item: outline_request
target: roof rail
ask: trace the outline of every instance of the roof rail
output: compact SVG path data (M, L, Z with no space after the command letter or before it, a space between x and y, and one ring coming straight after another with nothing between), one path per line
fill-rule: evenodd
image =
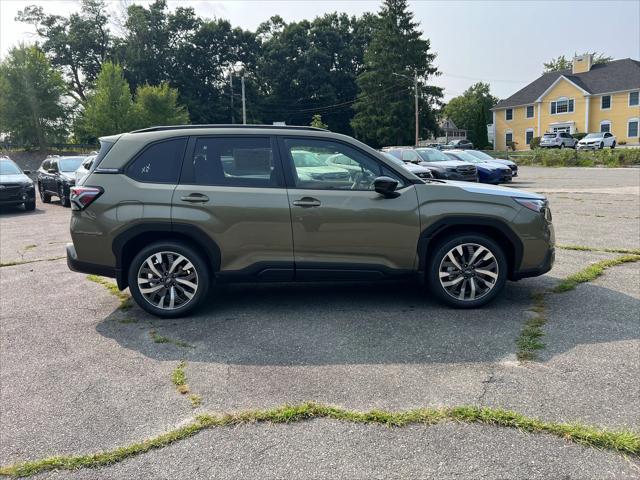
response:
M160 126L150 127L133 131L128 133L139 133L172 130L185 130L205 128L219 128L256 129L272 129L316 131L328 131L328 130L320 128L308 126L289 126L277 125L227 124L196 124L194 125L184 125Z

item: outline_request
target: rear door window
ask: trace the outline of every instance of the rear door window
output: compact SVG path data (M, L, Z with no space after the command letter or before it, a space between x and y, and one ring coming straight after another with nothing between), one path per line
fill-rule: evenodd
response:
M177 184L180 173L184 152L187 142L186 138L178 138L154 143L145 148L129 165L126 169L127 176L139 182L152 183L156 183Z
M283 185L281 169L278 161L274 156L271 137L253 137L237 136L235 137L206 137L196 138L192 151L188 156L181 180L182 184L268 188L279 187Z

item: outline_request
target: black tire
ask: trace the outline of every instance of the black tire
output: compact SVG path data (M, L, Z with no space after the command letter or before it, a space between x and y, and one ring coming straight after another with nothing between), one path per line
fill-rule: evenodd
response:
M456 308L476 308L486 304L495 298L503 288L507 278L507 270L508 266L506 257L502 249L497 242L485 235L469 233L469 234L459 233L452 236L435 245L431 255L427 260L426 275L427 284L432 294L441 302ZM464 244L477 244L491 252L497 264L497 277L493 286L487 293L474 300L463 300L456 298L446 291L440 280L440 267L446 255L457 246Z
M610 148L613 150L613 148L614 150L616 146L616 142L614 141L611 146Z
M131 262L128 272L128 283L133 298L140 307L149 313L161 318L174 318L187 315L199 307L208 294L210 283L211 272L203 256L190 246L181 242L173 241L163 241L151 244L140 251ZM185 257L191 264L196 273L197 288L193 297L182 306L171 309L161 308L153 304L145 298L138 283L138 274L144 262L150 257L158 252L174 252Z
M599 146L599 149L604 149L604 142L601 142Z
M38 184L38 189L41 200L44 203L50 203L51 201L51 195L45 191L44 190L41 184Z
M559 148L562 149L564 149L565 145L564 147L564 143L561 143Z
M70 206L70 199L69 195L70 195L69 189L65 189L64 185L60 184L59 187L59 192L58 197L59 195L61 205L64 207L69 208Z
M35 198L33 199L28 201L24 203L25 212L26 211L34 211L36 207L36 202Z

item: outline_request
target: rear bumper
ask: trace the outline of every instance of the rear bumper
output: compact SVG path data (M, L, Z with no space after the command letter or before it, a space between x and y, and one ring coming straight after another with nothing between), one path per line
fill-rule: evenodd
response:
M113 278L117 278L117 269L113 267L85 262L78 260L77 254L73 243L66 244L67 264L70 270L75 272L98 275Z

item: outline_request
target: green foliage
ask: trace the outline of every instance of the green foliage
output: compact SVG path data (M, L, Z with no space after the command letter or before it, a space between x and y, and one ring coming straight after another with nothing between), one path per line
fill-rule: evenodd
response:
M443 109L444 116L452 120L458 128L469 130L469 139L476 145L482 144L484 145L488 144L486 137L486 125L492 122L492 114L490 109L494 107L498 99L490 94L490 86L488 83L478 82L467 89L462 95L452 98ZM480 114L484 114L484 120L480 121Z
M531 150L533 150L539 148L541 140L541 137L537 136L531 139L529 146Z
M132 110L133 120L135 124L135 128L142 128L160 125L180 125L189 123L189 116L184 107L178 104L178 91L169 87L168 83L163 83L158 86L143 85L137 88Z
M572 68L572 59L567 59L563 54L543 64L545 73L549 72L558 71L564 70ZM602 53L597 52L585 52L585 54L590 53L593 55L593 64L601 64L609 62L613 60L613 58L609 56L606 56ZM577 51L573 56L578 56Z
M62 140L66 133L64 122L67 112L62 103L62 98L66 91L63 79L58 72L54 70L42 51L35 46L29 47L22 45L12 49L0 66L0 132L10 133L11 140L18 143L37 146L43 150L48 143Z
M134 123L133 114L133 103L128 83L124 77L122 68L117 64L105 62L97 79L95 92L89 97L85 105L84 111L76 125L75 136L83 141L93 141L102 136L117 134L130 130Z
M310 124L310 126L317 128L327 129L328 127L324 122L323 124L322 118L320 114L317 114L313 115L312 120Z
M572 134L572 137L578 140L580 140L586 136L588 134L584 132L577 132Z
M357 76L358 96L354 105L355 115L351 123L357 137L373 146L414 144L414 76L417 71L418 79L419 104L421 136L435 128L435 116L434 107L439 104L442 94L442 89L427 85L427 79L439 73L433 63L436 55L432 53L429 40L423 39L405 0L385 0L376 22L371 41L364 55L365 70Z
M106 9L106 3L102 0L82 0L80 4L81 8L79 12L66 16L46 14L41 6L30 5L19 12L17 20L34 26L37 35L43 40L42 49L51 58L52 64L60 69L64 76L74 97L79 101L86 101L86 93L94 83L101 69L103 63L109 56L112 49L113 39L108 28L109 21Z
M551 290L555 293L561 293L575 289L578 284L592 281L602 275L606 269L626 263L636 262L640 261L640 255L636 255L631 254L617 257L613 259L604 260L590 265L584 269L563 279L563 280Z

